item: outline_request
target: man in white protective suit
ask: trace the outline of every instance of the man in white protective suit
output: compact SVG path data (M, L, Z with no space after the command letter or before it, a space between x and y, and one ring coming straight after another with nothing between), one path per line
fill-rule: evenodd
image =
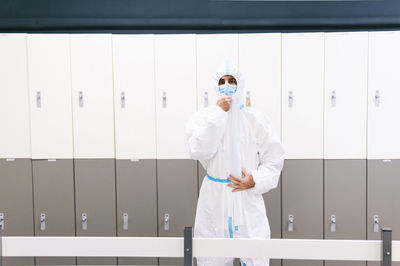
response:
M192 159L199 160L207 172L201 187L196 214L194 230L194 237L241 238L251 238L266 239L270 238L270 229L262 194L277 187L284 160L285 153L276 132L271 123L264 114L250 107L245 107L243 94L244 84L243 78L237 67L226 61L219 68L215 76L215 87L219 97L216 105L201 109L190 118L186 125L186 132L189 152ZM232 265L234 258L197 258L198 266L212 266ZM269 258L240 258L242 265L251 266L261 266L269 265Z

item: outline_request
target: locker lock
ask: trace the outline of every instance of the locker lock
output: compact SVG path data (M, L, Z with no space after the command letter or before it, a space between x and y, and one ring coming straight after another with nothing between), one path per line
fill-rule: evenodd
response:
M36 93L36 104L37 108L41 108L41 93L42 92L38 91Z
M289 108L293 107L293 91L289 91L288 100L288 106Z
M0 213L0 230L4 230L4 213Z
M170 217L168 213L164 214L164 229L165 231L169 231L169 227Z
M294 219L294 215L290 214L288 217L288 230L289 232L293 232Z
M250 91L247 91L246 94L246 107L250 107L251 105Z
M333 90L331 96L331 107L336 107L336 92L337 91Z
M81 216L82 220L82 230L87 230L87 213L82 213L82 218Z
M377 232L375 233L379 232L379 217L378 215L374 215L374 232Z
M123 213L123 230L128 230L128 213Z
M168 93L164 92L162 94L162 107L165 108L167 107L167 94Z
M336 230L336 217L335 215L331 215L330 220L331 226L330 230L332 231L330 232L335 232Z
M82 108L83 106L83 91L79 91L79 107Z
M45 213L41 213L40 218L40 230L43 231L45 230L46 222L46 215Z
M208 92L204 92L204 107L208 107Z
M121 92L121 108L125 108L125 92Z
M380 96L381 98L379 90L376 90L375 95L375 106L378 107L380 106Z

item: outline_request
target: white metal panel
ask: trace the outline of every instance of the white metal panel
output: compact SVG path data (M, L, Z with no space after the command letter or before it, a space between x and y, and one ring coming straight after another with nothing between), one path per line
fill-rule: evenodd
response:
M26 34L0 34L0 123L1 127L0 134L0 158L31 158L30 130L29 99L27 64Z
M292 259L334 260L363 261L377 261L382 260L382 240L328 240L306 239L254 239L238 238L234 239L224 238L193 238L193 257L262 257ZM184 257L184 241L183 237L177 238L161 237L157 238L149 237L2 237L3 256L11 257L20 256L52 256L56 257L63 256L69 256L108 257L112 256L153 257ZM392 261L400 261L400 241L392 241Z
M155 67L156 89L157 130L157 158L162 159L182 159L189 158L186 142L185 125L189 118L196 110L196 36L190 35L155 35ZM165 94L165 108L163 104L163 97Z
M282 141L286 151L288 159L318 159L323 157L323 105L324 49L324 33L288 33L282 35Z
M324 140L324 158L331 159L359 159L366 158L367 106L367 83L368 39L368 32L346 32L344 33L327 33L325 36L325 97Z
M29 78L30 100L32 156L33 159L58 158L73 158L73 140L72 117L71 88L70 52L69 41L69 35L53 34L33 34L28 36L28 56ZM38 105L38 93L40 93L40 105Z
M197 101L198 103L197 108L199 109L216 104L217 98L216 87L217 89L217 84L215 84L214 76L219 66L227 60L236 65L238 64L238 34L202 34L197 36L197 84L198 92ZM208 100L205 100L206 96ZM207 96L204 95L207 93Z
M264 113L272 122L276 130L280 135L281 127L281 33L269 33L267 34L239 34L239 67L243 74L245 79L245 88L246 104Z
M369 32L369 59L368 82L368 146L367 157L370 159L400 159L400 125L399 121L400 113L400 75L399 71L400 67L400 31L395 31L391 32ZM379 107L376 103L376 97L379 102Z
M72 83L73 118L74 136L74 158L114 158L114 130L113 97L112 66L112 45L111 34L75 34L71 36L71 61ZM82 97L80 101L80 92L82 92Z
M156 158L156 129L154 65L154 35L113 35L113 55L114 77L115 117L116 159L152 159Z

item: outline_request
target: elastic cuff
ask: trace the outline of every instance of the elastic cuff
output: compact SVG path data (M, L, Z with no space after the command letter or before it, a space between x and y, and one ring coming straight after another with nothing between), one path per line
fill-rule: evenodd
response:
M258 171L257 170L253 170L251 173L253 177L254 183L255 181L254 192L258 194L263 194L263 190L262 177L258 175Z
M218 121L222 120L227 117L228 114L221 108L217 106L216 106L212 109L214 109L211 113L209 117L208 118L209 121L214 122L220 122Z

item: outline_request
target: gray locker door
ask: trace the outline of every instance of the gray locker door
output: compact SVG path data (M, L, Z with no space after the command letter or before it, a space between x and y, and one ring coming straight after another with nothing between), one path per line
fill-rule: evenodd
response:
M325 239L341 239L366 240L366 160L348 160L324 160L324 204L325 212L324 216L325 230ZM325 266L366 266L366 261L325 261ZM334 220L332 224L331 219L332 214ZM331 228L334 223L335 228Z
M271 234L271 238L278 238L278 239L282 238L281 231L281 180L280 180L277 188L267 192L268 193L263 194L264 201L266 206L267 215L270 226ZM279 259L270 259L270 266L281 266L281 260Z
M400 185L400 159L395 160L367 160L367 236L368 240L381 240L381 234L380 229L383 228L388 227L392 229L392 240L400 240L400 212L398 211L400 199L400 195L399 191ZM379 229L378 232L374 232L374 216L377 215L379 219L378 225ZM380 265L380 262L368 262L368 266L376 266ZM399 266L400 262L393 262L392 266Z
M200 191L202 183L206 174L206 171L200 162L198 160L198 177L199 191Z
M75 236L74 182L73 167L73 159L58 159L56 160L33 160L33 177L34 199L35 227L35 236ZM36 257L36 265L72 265L76 264L76 257L53 258L49 257ZM42 214L46 216L42 219Z
M32 172L31 159L0 159L0 213L3 213L4 217L4 225L3 236L33 236L33 217ZM25 258L21 257L3 258L3 266L16 265L34 265L34 261L33 257L29 257Z
M76 232L77 236L116 236L116 209L115 186L115 159L75 159L75 189L76 211ZM77 257L77 265L117 265L117 257L106 258ZM82 219L82 214L86 214L86 223ZM86 225L86 230L82 227Z
M317 159L303 159L301 160L285 160L285 164L282 173L282 234L283 238L296 239L323 239L323 160ZM283 266L322 266L324 261L304 260L283 260ZM293 231L289 232L289 215L293 215L294 219L293 227Z
M157 237L157 208L156 159L149 159L147 160L132 161L130 160L116 160L117 209L118 237ZM118 257L118 265L158 265L158 258L130 258ZM124 215L127 214L127 218L124 224Z
M185 159L164 159L162 160L157 160L158 197L158 226L159 237L183 237L184 227L189 226L193 227L194 223L197 201L198 184L197 163L195 160ZM183 258L160 258L160 265L183 265ZM164 222L166 215L169 216L169 223Z

